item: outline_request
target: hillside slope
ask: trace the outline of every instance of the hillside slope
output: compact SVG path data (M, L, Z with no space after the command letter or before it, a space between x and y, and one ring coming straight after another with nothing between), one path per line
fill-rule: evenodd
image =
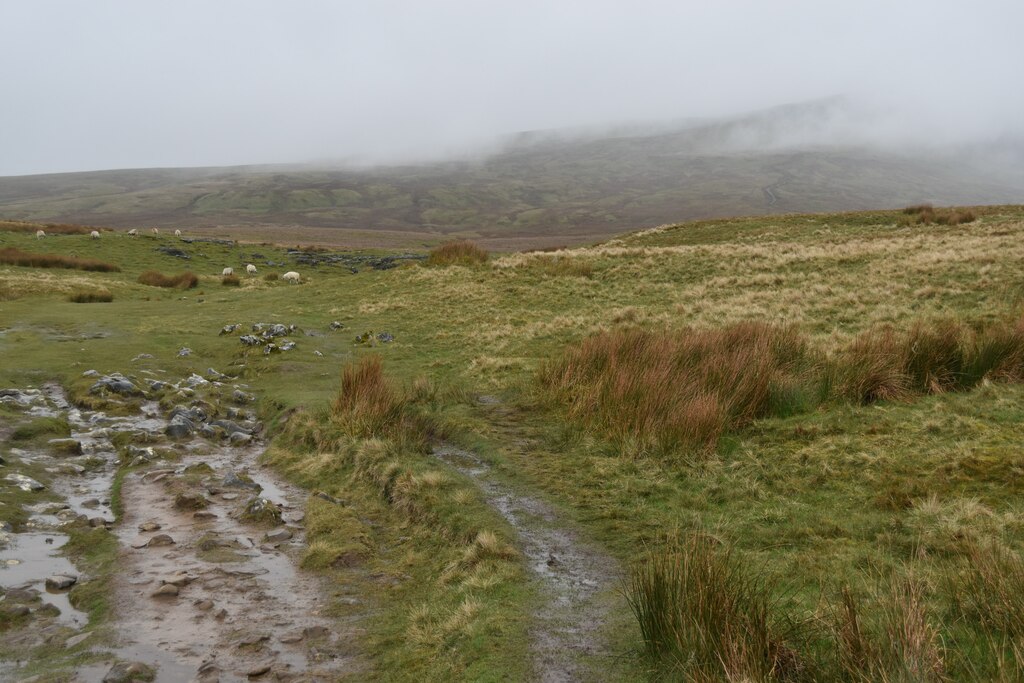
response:
M502 151L482 161L357 170L284 166L190 169L144 169L0 178L0 218L126 226L148 225L181 227L206 231L241 231L264 237L281 233L327 243L430 243L449 236L476 237L497 247L522 243L536 245L592 241L630 229L681 220L746 215L858 210L928 202L950 205L1006 203L1024 200L1024 174L1019 163L993 163L986 150L953 150L911 153L837 144L828 131L837 116L834 102L780 108L733 120L680 126L655 132L630 131L572 138L538 135L519 136Z

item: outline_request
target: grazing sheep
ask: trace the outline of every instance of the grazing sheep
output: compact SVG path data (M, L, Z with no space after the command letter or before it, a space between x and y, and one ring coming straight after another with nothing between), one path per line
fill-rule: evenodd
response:
M160 234L158 228L154 227L151 228L151 233L154 235Z
M94 230L90 232L90 237L93 239L98 239L100 238L100 234L98 231Z
M225 267L222 272L222 276L226 277L227 276L233 275L233 268L229 267Z
M282 279L290 282L297 283L301 282L301 277L299 273L294 271L289 271L282 275Z
M246 265L246 272L249 274L254 274L258 271L255 265L251 263Z
M182 235L182 233L180 229L176 229L174 233L175 236L177 237L181 237Z
M37 239L41 239L45 237L46 236L44 231L40 229L36 231L36 237Z
M127 234L132 237L137 237L138 235L138 230L133 228L129 230Z

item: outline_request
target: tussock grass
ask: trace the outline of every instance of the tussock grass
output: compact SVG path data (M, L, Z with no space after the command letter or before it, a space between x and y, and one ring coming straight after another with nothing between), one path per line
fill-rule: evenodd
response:
M1019 554L997 542L972 543L965 553L966 562L960 571L951 571L947 582L957 614L966 621L978 624L987 631L997 633L1017 642L1024 636L1024 561Z
M137 280L139 283L151 286L167 288L190 289L197 286L199 282L198 276L190 272L181 273L176 275L165 275L157 271L150 270L142 273Z
M426 263L431 266L474 265L484 263L488 260L489 256L488 252L470 240L461 240L446 243L432 249L429 253Z
M71 269L95 272L121 272L119 266L94 259L87 259L71 256L55 254L26 252L14 247L0 248L0 263L9 265L40 268L48 268Z
M539 375L541 387L548 397L565 403L572 418L601 431L638 454L653 451L713 448L723 433L769 415L785 415L801 409L809 399L808 372L814 362L805 340L791 328L758 323L741 323L721 329L660 331L621 329L598 333L543 367Z
M392 433L405 422L403 414L407 401L403 393L384 373L382 361L378 355L364 357L357 362L344 365L341 375L341 387L331 406L331 421L352 436L373 437Z
M891 577L878 599L872 620L867 619L863 608L848 589L844 588L833 632L838 669L843 673L842 679L864 683L874 682L893 683L903 682L938 683L949 680L946 650L940 635L940 627L928 607L924 581L912 574Z
M1013 322L1001 321L987 325L976 331L960 320L947 318L929 321L916 321L904 333L890 327L873 328L861 334L837 354L831 366L829 381L836 397L865 404L881 400L905 399L911 396L968 390L987 378L1019 382L1024 375L1024 317Z
M241 285L241 280L239 276L233 274L231 275L226 275L222 277L221 282L222 286L233 286L237 287Z
M279 280L279 274L275 272L271 272L263 275L263 280L267 282L274 282Z
M906 218L902 221L902 225L922 224L927 225L934 224L954 226L975 221L978 217L973 210L967 209L962 210L950 209L943 211L937 211L930 203L906 207L903 213L914 218Z
M782 614L772 596L773 586L762 577L745 569L736 557L703 534L692 534L683 540L658 549L634 568L627 590L627 598L640 627L645 652L669 677L698 681L764 681L797 679L804 668L799 653L787 643L796 635L795 625Z
M542 366L537 375L543 399L563 405L570 418L605 435L631 455L714 449L721 436L764 417L783 417L803 412L827 400L864 404L972 389L985 379L1019 381L1024 377L1024 318L988 324L977 330L957 319L917 320L901 331L890 326L872 327L829 356L814 347L793 328L750 321L716 329L650 330L626 327L597 333ZM616 318L635 320L635 313Z
M80 290L73 291L69 296L68 301L75 303L107 303L112 302L114 298L112 293L108 290Z

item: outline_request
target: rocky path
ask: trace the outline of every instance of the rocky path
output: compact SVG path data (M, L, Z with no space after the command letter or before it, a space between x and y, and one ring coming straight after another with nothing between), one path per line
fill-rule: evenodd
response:
M71 607L66 590L85 577L58 551L68 538L62 529L71 524L110 528L121 543L114 585L114 638L100 638L92 653L107 661L78 667L73 678L82 682L113 680L132 667L153 673L158 682L272 680L333 681L361 670L353 644L359 624L340 624L325 614L329 586L296 568L305 546L302 508L306 495L259 466L259 426L248 409L224 404L246 402L250 398L217 372L206 379L193 377L178 383L158 382L161 395L184 401L165 414L155 402L144 403L140 414L120 418L70 407L58 387L9 393L5 400L25 408L26 417L65 417L72 426L72 437L39 449L12 449L8 472L22 462L46 466L50 496L60 500L34 506L24 530L8 528L0 548L2 604L26 604L27 625L13 634L26 647L62 643L68 648L87 648L92 637L85 615ZM120 493L123 514L115 525L109 493L119 466L126 467ZM66 576L73 582L57 590L46 587L46 576ZM0 664L1 679L19 680L16 666Z
M577 681L612 680L595 668L595 662L612 657L602 632L612 611L620 608L621 570L616 560L593 544L586 542L552 505L501 480L490 466L474 453L448 444L434 449L435 456L471 479L479 486L485 498L518 533L519 545L543 595L533 630L534 671L537 680L546 683Z

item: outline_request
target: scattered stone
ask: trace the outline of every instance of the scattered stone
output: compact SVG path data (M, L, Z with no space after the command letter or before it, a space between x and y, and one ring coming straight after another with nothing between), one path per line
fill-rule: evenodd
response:
M55 590L67 590L77 582L77 577L65 575L55 575L48 577L45 581L45 585L48 589Z
M338 321L332 321L328 327L332 330L337 330L344 329L345 325Z
M40 491L46 488L44 485L34 479L24 475L16 473L5 475L5 480L14 484L20 489L27 492L34 491Z
M243 432L233 432L229 438L229 442L233 445L243 445L247 444L252 441L252 436Z
M207 369L207 376L213 379L219 380L222 379L227 379L227 375L221 373L211 367Z
M180 248L163 245L156 248L157 251L166 255L186 260L191 258L189 254Z
M132 683L138 681L149 681L154 679L155 672L152 668L145 664L140 662L122 662L114 665L102 680L102 683Z
M272 662L268 661L257 665L250 669L246 674L248 678L257 678L266 674L271 671Z
M89 526L93 528L106 527L109 521L103 517L99 516L95 516L88 519Z
M139 531L144 532L150 532L158 530L162 528L161 524L155 521L146 521L138 527Z
M100 375L100 373L94 369L90 369L82 373L83 378L84 377L96 377Z
M377 340L383 343L388 343L394 341L394 336L387 332L382 332L377 334Z
M248 488L258 491L262 490L262 486L251 479L251 478L244 474L240 476L233 471L228 471L221 483L221 486L235 488Z
M201 611L207 611L211 610L214 606L214 602L208 599L204 599L196 602L194 604L197 609Z
M281 343L278 347L282 352L289 351L295 348L298 345L293 341L288 340Z
M262 344L262 340L258 337L254 335L243 335L239 337L241 343L247 346L258 346Z
M324 357L324 354L318 350L314 350L314 355L318 357Z
M291 531L285 528L281 528L270 532L265 535L264 540L272 544L282 543L292 538L293 535Z
M184 381L185 384L193 388L209 384L209 382L204 378L197 374L193 373L188 377Z
M172 584L164 584L151 593L151 597L157 598L172 597L176 597L179 593L179 586Z
M242 517L248 521L277 524L281 524L282 522L280 509L272 502L265 498L257 496L252 499L247 503L243 512Z
M145 541L143 545L137 547L158 547L174 545L175 543L172 537L167 534L158 534Z
M142 353L131 359L131 362L136 362L140 360L151 359L155 357L151 354L147 353Z
M81 506L83 507L92 509L100 506L100 501L96 498L92 498L82 501Z
M165 434L172 439L182 439L191 436L195 429L193 422L182 415L176 415L168 424L165 430Z
M175 508L183 510L199 510L208 507L209 501L201 493L187 492L176 494L175 501Z
M114 373L110 375L101 377L90 389L90 393L95 394L99 394L107 391L122 395L128 396L141 395L142 391L132 382L119 373Z
M160 578L160 584L171 585L179 587L183 587L194 580L194 577L190 576L187 572L178 572L174 574L165 576Z
M251 402L255 400L255 397L240 390L236 390L233 392L232 397L235 402L239 404L246 404Z
M80 644L86 640L91 636L91 632L86 632L72 637L67 639L65 643L65 648L70 649Z
M286 644L291 644L299 642L304 639L304 633L300 631L288 633L278 637L279 642Z
M226 609L223 608L217 612L214 616L218 621L222 621L229 615Z
M240 326L240 324L230 324L225 326L220 330L219 336L231 334L235 332Z
M192 350L187 347L182 347L177 353L177 357L186 357L192 355Z
M215 519L219 516L215 513L210 511L202 510L197 511L193 514L193 518L202 521Z
M232 501L238 498L238 493L222 493L221 498L226 501Z

